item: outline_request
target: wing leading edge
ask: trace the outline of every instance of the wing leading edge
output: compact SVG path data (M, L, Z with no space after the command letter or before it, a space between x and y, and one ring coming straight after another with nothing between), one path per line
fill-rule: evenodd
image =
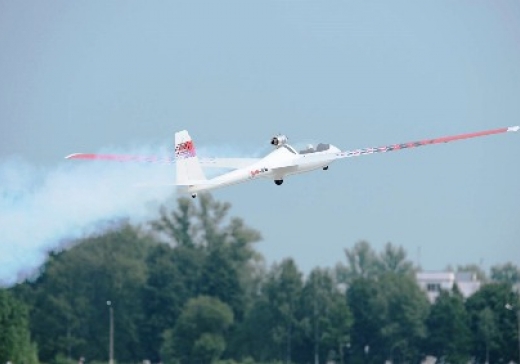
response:
M467 139L503 133L510 132L519 132L520 126L510 126L512 127L507 127L483 131L436 138L404 143L387 145L387 146L376 147L357 149L338 153L337 158L347 158L378 153L383 153L418 147L428 145L438 144Z

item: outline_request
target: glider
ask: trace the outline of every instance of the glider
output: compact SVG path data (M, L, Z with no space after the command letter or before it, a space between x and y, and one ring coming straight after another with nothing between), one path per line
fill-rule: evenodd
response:
M343 151L330 144L317 144L316 147L309 145L306 149L298 151L288 143L288 138L284 135L277 135L272 138L270 143L275 149L263 158L198 158L193 140L186 130L175 133L175 143L174 158L163 158L146 156L126 155L75 153L67 156L66 159L130 162L175 163L176 169L176 186L183 192L189 193L193 198L200 192L244 182L260 178L272 179L276 185L281 185L287 176L293 175L320 169L327 170L330 164L338 159L349 158L378 153L384 153L423 146L443 143L503 133L519 131L520 126L514 126L490 130L397 144L392 144L384 146ZM211 179L206 178L203 169L205 167L228 168L233 170Z

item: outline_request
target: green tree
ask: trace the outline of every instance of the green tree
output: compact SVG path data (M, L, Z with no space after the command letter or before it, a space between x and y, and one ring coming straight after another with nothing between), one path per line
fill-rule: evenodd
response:
M432 307L426 322L428 330L428 335L426 339L426 349L428 353L447 363L460 363L467 362L470 356L471 340L472 337L469 328L469 321L464 304L463 298L456 285L452 291L442 290L436 300Z
M0 363L10 362L17 363L34 364L38 363L36 345L30 341L30 336L28 313L26 306L14 298L10 292L5 289L0 289Z
M345 253L347 260L347 265L343 274L345 276L347 283L357 278L366 278L373 277L379 272L379 262L377 254L373 250L367 241L362 240L355 244L352 249L345 249Z
M159 354L163 339L163 333L174 326L182 308L189 299L195 296L198 289L198 283L202 268L203 258L200 252L192 247L180 246L175 249L166 244L156 244L150 251L146 260L148 271L148 275L141 294L143 321L140 327L140 335L145 357L154 362L159 362L160 358Z
M234 344L235 348L234 352L236 358L245 357L249 356L260 362L267 362L282 357L279 343L275 338L279 328L279 314L268 301L267 297L262 295L256 300L252 306L246 313L243 321L238 328L235 337L236 342Z
M256 292L257 284L256 271L258 262L262 261L261 255L254 250L253 244L261 240L261 236L259 232L245 225L241 219L235 217L228 219L227 217L230 207L230 203L224 203L214 200L210 194L201 194L195 204L192 199L182 198L178 200L177 210L170 211L165 207L161 207L161 215L159 219L151 223L152 228L175 250L183 251L184 258L190 255L197 259L189 259L193 262L197 261L196 266L189 264L189 270L192 283L197 287L192 287L195 294L207 294L212 295L218 291L222 294L223 289L218 287L220 279L224 285L235 284L230 282L235 275L238 279L239 288L244 294ZM218 265L211 260L217 259L223 265L223 269L218 271L219 278L212 278ZM239 306L231 304L235 309ZM240 298L247 301L246 297Z
M179 198L177 201L178 206L177 210L169 210L165 205L160 208L160 218L151 222L151 224L154 230L164 235L180 246L187 247L194 247L195 243L193 237L195 236L194 217L194 206L189 198Z
M244 293L239 280L239 274L234 266L230 257L226 255L224 249L213 248L209 253L202 268L201 280L199 290L200 294L219 298L223 302L227 304L232 308L235 315L238 319L242 318L244 308L243 298L244 300Z
M283 358L288 363L293 359L293 347L299 344L301 324L299 314L301 292L302 288L302 276L292 259L286 259L279 264L275 264L271 267L251 308L247 311L243 322L237 330L237 343L243 349L238 351L240 357L250 356L261 362L267 362Z
M262 257L252 245L261 239L259 232L248 227L240 218L228 217L230 204L216 201L209 195L203 194L195 201L184 198L178 199L175 211L163 206L158 219L145 228L131 226L125 222L106 223L99 234L63 244L68 248L50 254L38 277L17 286L12 291L30 307L30 321L32 336L38 344L41 359L47 362L84 356L91 360L106 360L108 356L108 311L106 302L111 301L114 309L115 341L115 356L118 361L160 360L159 352L166 333L172 332L187 301L201 294L217 297L229 304L234 312L236 319L226 334L226 355L231 357L239 352L239 327L242 317L257 303L265 276ZM197 345L201 352L212 343L215 351L220 345L220 339L205 335Z
M397 247L393 245L389 241L385 246L383 250L379 255L378 260L378 266L381 273L388 273L404 274L413 275L416 270L412 262L406 259L406 252L401 246Z
M111 301L114 308L114 323L117 335L115 342L115 354L117 359L123 361L142 360L142 354L140 350L138 328L141 321L141 291L146 279L146 268L145 257L153 241L138 229L124 223L102 234L80 240L76 245L67 250L50 255L42 270L41 275L33 282L26 282L21 290L31 307L31 332L39 348L40 359L48 363L60 354L70 358L88 357L92 360L104 360L108 359L109 312L106 301Z
M389 242L384 247L382 251L378 254L374 251L369 243L365 240L361 240L354 245L351 249L345 249L346 261L346 266L340 263L335 266L335 274L339 282L344 283L348 286L352 281L358 278L372 278L381 274L390 273L409 275L414 275L417 269L411 261L407 259L406 251L400 246L396 246Z
M496 265L491 267L491 280L496 282L507 283L512 285L520 282L520 268L510 262L500 265Z
M349 287L347 293L347 301L354 318L353 325L351 331L351 346L352 356L356 363L368 362L366 355L365 349L377 348L383 345L383 339L381 335L381 327L383 322L386 318L384 310L385 303L380 294L376 280L361 277L354 280Z
M213 363L221 356L225 349L226 345L224 338L220 335L212 334L208 333L204 333L196 341L194 345L193 354L193 358L191 358L190 362L205 363Z
M246 226L240 218L227 218L230 204L216 201L208 194L201 194L195 203L192 199L180 198L177 203L177 209L170 211L165 207L161 207L161 217L151 223L153 231L166 243L157 249L157 254L152 254L149 258L149 274L145 288L145 300L143 304L145 315L143 326L143 340L147 342L151 358L158 357L158 351L162 341L162 334L166 329L174 326L181 307L191 298L201 295L216 297L232 307L236 322L241 320L246 309L251 304L259 288L259 268L263 258L253 248L253 244L260 240L261 236L257 231ZM235 340L231 338L226 345L232 355ZM229 330L234 333L236 329Z
M511 297L511 285L503 283L489 283L481 287L481 289L467 299L466 304L466 309L469 315L470 321L470 328L474 334L472 346L472 354L478 361L483 362L489 357L490 362L507 362L514 361L518 359L517 323L515 313L506 309L505 305Z
M479 339L484 343L485 351L485 362L489 364L489 357L490 350L497 350L497 339L498 332L494 314L489 307L485 307L483 310L478 313L478 319L477 334Z
M225 349L225 336L226 332L233 322L233 314L228 305L215 298L204 296L199 296L188 301L181 314L172 332L166 336L162 351L164 360L173 360L177 359L181 364L188 363L212 363L220 357Z
M329 310L327 313L328 319L328 324L324 333L323 338L324 343L330 347L337 349L337 355L334 359L341 364L345 363L345 348L350 347L351 335L351 329L353 322L353 317L346 300L345 295L338 292L332 295Z
M265 286L265 292L268 298L270 304L276 313L279 323L275 326L274 339L282 348L285 343L285 361L289 364L292 360L294 340L297 335L295 335L295 330L299 325L299 319L297 315L297 311L302 289L302 275L295 263L292 259L286 259L278 266L273 267Z
M389 359L393 361L404 362L417 361L420 355L420 348L426 334L425 321L429 308L429 304L425 295L418 286L413 277L400 275L393 273L387 273L374 278L359 278L354 281L347 291L348 302L354 317L354 323L352 329L352 346L354 359L360 362L382 362Z
M305 341L310 343L308 345L304 344L302 349L297 351L303 361L309 361L312 357L314 362L319 362L328 357L330 353L335 353L335 358L329 359L341 359L343 352L343 348L349 340L349 334L352 318L344 295L339 290L330 271L316 268L311 271L311 272L303 288L301 297L302 307L300 314L302 318L302 323L305 333Z
M225 203L214 200L210 194L200 194L198 199L195 202L199 205L195 205L191 198L182 197L177 200L178 210L171 210L164 206L160 208L160 219L151 222L151 226L160 234L166 237L169 242L176 246L207 248L208 246L224 244L226 242L227 232L225 225L227 214L231 206L229 203Z
M426 335L425 321L429 311L429 303L424 293L417 284L414 277L391 274L385 274L377 280L385 301L386 322L382 328L382 334L386 343L387 357L393 361L406 362L416 362L420 357L420 347Z

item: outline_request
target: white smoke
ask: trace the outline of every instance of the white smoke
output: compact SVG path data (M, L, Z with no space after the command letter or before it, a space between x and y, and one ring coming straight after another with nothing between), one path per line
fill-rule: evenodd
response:
M175 193L175 166L171 164L128 163L72 160L64 160L54 167L49 169L38 167L17 158L0 161L0 285L14 284L20 277L37 268L44 262L48 252L58 248L64 240L75 239L95 230L98 222L127 217L133 222L144 221L154 217L157 213L159 204L163 203ZM151 154L141 151L129 154ZM149 186L154 184L163 185L158 187ZM145 183L148 187L137 187Z
M33 165L19 158L14 157L0 162L0 286L14 284L41 266L50 252L63 247L63 242L76 239L97 231L103 222L126 218L135 223L148 221L157 216L160 205L169 200L175 193L175 164L161 163L69 160L64 159L52 168L44 168ZM265 154L259 150L247 152L239 152L236 148L227 146L213 146L200 148L197 145L197 154L202 157L251 157ZM173 147L154 147L129 150L100 150L99 154L121 154L147 156L157 156L167 159L173 157ZM206 169L206 176L210 178L225 171L223 170Z

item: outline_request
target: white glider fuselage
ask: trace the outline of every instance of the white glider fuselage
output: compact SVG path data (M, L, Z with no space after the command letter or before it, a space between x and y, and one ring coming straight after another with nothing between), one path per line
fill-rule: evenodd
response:
M279 146L266 156L246 167L240 168L216 177L207 181L207 183L188 185L185 192L194 193L213 189L249 181L260 178L269 179L281 182L287 176L307 172L326 167L339 157L340 149L331 145L326 145L327 149L320 151L308 151L298 152L291 145L285 144Z

